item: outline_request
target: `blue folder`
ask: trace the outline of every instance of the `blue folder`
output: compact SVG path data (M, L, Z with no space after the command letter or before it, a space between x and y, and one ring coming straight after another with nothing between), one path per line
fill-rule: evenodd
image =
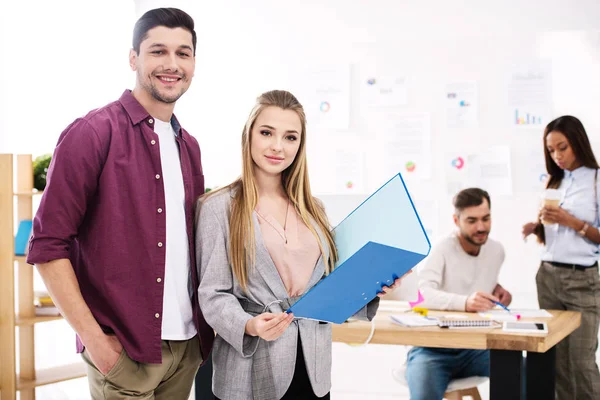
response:
M334 228L334 237L339 257L334 270L297 301L288 311L294 313L295 318L304 318L341 324L374 299L384 285L391 285L395 279L402 276L415 266L429 254L431 245L401 175L397 174L368 198Z
M32 220L20 220L16 236L14 242L14 249L15 255L20 256L26 255L27 248L29 240L32 230Z

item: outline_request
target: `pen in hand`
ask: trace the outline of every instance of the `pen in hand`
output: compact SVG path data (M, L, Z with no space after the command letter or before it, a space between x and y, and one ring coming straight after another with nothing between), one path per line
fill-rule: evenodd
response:
M505 310L510 313L511 311L506 306L499 302L497 301L491 300L489 300L493 303L501 307Z

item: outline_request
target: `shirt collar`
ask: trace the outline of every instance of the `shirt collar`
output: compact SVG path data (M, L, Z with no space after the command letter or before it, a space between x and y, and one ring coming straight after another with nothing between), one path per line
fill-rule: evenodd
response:
M592 169L584 166L582 166L572 171L566 170L564 171L566 179L567 178L573 179L575 180L579 178L583 177L589 174Z
M139 124L143 120L151 118L150 114L146 110L135 98L130 90L126 89L120 97L119 101L129 116L133 124L135 125ZM176 136L181 136L182 140L186 140L186 133L181 126L175 115L173 114L170 121Z

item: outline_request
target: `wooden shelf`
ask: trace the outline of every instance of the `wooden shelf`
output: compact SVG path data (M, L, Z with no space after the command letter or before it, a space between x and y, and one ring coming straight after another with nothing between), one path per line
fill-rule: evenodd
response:
M43 194L43 191L33 191L29 192L23 191L18 191L13 193L16 196L32 196L39 195Z
M17 390L25 390L58 382L85 377L87 374L87 366L82 362L66 365L36 371L36 379L28 379L17 376Z
M21 317L17 316L15 323L16 326L26 326L33 325L39 323L54 321L58 320L62 320L64 318L60 315L56 316L43 316L25 317Z
M23 263L26 263L26 256L16 256L15 254L14 258L14 262L15 261Z
M22 399L35 399L35 387L77 378L84 377L87 369L82 362L48 369L37 369L35 363L35 338L36 324L51 321L61 320L62 316L35 316L34 269L26 261L26 256L14 255L14 221L33 220L37 201L43 192L34 189L32 154L0 154L0 277L0 366L0 399L5 400L16 400L18 390ZM15 314L15 309L19 309L21 314ZM21 373L16 374L18 364ZM15 263L20 267L15 269Z

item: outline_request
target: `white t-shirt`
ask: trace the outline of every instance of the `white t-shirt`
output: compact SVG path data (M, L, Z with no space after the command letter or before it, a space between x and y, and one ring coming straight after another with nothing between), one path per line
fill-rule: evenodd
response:
M166 218L166 252L163 303L162 326L162 340L186 340L191 338L197 333L193 320L192 306L188 288L190 276L190 258L185 213L185 193L178 147L175 134L170 122L166 122L155 119L154 131L159 137L159 143L165 199L164 211Z
M469 295L475 292L480 291L491 294L497 284L500 268L504 261L505 255L503 246L498 242L489 238L481 248L478 256L473 256L464 251L456 234L452 234L433 248L427 259L424 267L419 274L419 286L424 298L423 307L441 310L465 311L466 301Z

